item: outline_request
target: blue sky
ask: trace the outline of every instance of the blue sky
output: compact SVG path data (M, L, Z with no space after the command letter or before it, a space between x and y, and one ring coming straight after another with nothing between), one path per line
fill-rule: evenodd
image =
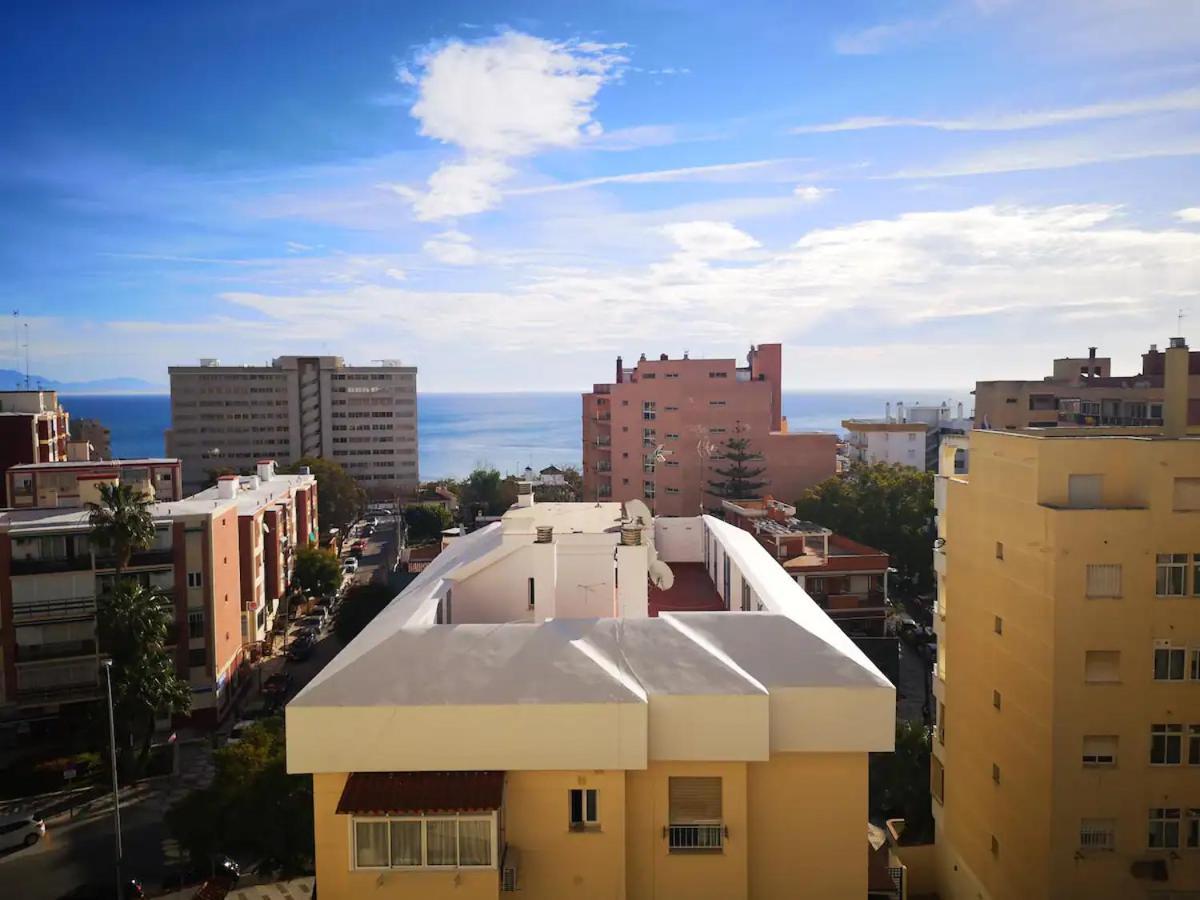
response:
M1184 308L1184 334L1200 311L1200 7L1196 0L967 0L813 3L711 2L451 3L279 0L156 5L113 3L7 4L0 13L0 94L6 122L0 148L0 297L29 322L35 370L61 380L133 375L165 384L167 365L210 355L235 364L298 351L340 354L352 362L391 357L419 365L422 390L575 390L608 378L616 354L742 355L750 342L783 340L788 387L963 387L978 379L1046 375L1050 359L1098 345L1126 372L1149 343L1164 343ZM12 348L0 341L0 366L11 365Z

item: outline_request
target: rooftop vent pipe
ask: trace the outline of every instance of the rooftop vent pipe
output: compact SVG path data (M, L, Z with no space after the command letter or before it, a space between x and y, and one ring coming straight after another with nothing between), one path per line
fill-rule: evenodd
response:
M621 527L621 535L620 542L622 546L640 546L642 542L642 530L641 526L635 523L623 523Z
M537 526L536 533L535 543L542 544L548 544L553 542L553 526Z

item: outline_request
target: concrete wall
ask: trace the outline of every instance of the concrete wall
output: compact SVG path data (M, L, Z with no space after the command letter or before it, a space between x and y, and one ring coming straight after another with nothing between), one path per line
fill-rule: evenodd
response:
M689 516L676 518L660 517L655 518L654 543L660 559L668 563L677 562L702 562L704 557L703 542L703 527L699 516Z

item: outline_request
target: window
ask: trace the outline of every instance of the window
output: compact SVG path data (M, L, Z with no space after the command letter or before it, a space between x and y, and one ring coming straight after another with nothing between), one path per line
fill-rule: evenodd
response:
M1186 813L1185 824L1186 846L1191 849L1200 848L1200 808L1187 808Z
M202 572L197 571L187 573L187 584L189 588L198 588L202 586Z
M594 789L587 789L578 788L569 790L569 827L573 830L583 830L597 827L599 822L598 817L598 791Z
M1117 598L1121 596L1121 580L1122 568L1120 564L1088 564L1086 568L1086 597L1091 598Z
M995 547L995 558L999 560L1004 560L1004 546L1002 542L996 542Z
M998 856L1000 848L998 840L996 836L992 834L991 839L991 852L993 856Z
M1187 649L1167 646L1156 646L1154 650L1154 658L1153 679L1157 681L1179 681L1184 680Z
M1080 849L1091 850L1113 850L1115 846L1115 819L1081 819L1079 843Z
M1200 511L1200 478L1191 477L1187 478L1176 477L1174 481L1173 496L1173 511Z
M188 649L188 661L189 667L195 668L204 667L207 662L207 653L204 647Z
M1074 508L1096 508L1101 505L1103 476L1099 475L1068 475L1068 506Z
M994 616L994 633L998 635L1003 634L1003 619L999 616Z
M939 744L945 744L946 720L946 708L944 703L939 701L937 715L937 736Z
M1189 725L1187 733L1187 763L1190 765L1200 765L1200 725Z
M1179 840L1181 812L1179 808L1151 808L1149 812L1148 847L1152 849L1167 849L1179 847Z
M726 400L709 400L709 407L722 407L726 406Z
M656 441L656 430L653 428L643 428L643 443L647 445L653 445Z
M744 611L751 611L751 588L749 582L743 579L741 583L741 609Z
M1002 700L1000 692L996 690L993 690L993 696L992 700L994 708L998 710L1001 709L1001 702Z
M655 472L656 458L656 454L650 453L652 454L646 454L643 459L643 471L647 474L652 474Z
M653 401L645 401L643 404L643 420L656 420L656 403Z
M1200 648L1194 648L1189 651L1189 679L1196 681L1200 681Z
M390 819L354 819L354 856L355 868L473 867L494 867L494 816L471 816L409 817Z
M931 753L930 758L931 773L930 780L931 794L938 802L944 804L944 768L939 758Z
M535 608L535 579L532 577L528 577L528 608L531 610Z
M992 779L995 784L1000 784L1000 768L998 764L992 763Z
M699 777L668 777L669 809L668 846L669 851L709 851L721 849L723 836L722 813L722 779L718 776L703 776Z
M1183 596L1186 592L1186 573L1188 561L1188 554L1156 554L1156 596Z
M1084 766L1116 766L1117 758L1117 734L1085 734L1084 739Z
M1114 683L1120 681L1120 651L1090 650L1085 652L1085 682L1092 683Z
M655 496L655 483L651 480L645 480L643 484L643 496L649 499L653 499Z
M1196 595L1200 595L1200 554L1193 554L1192 559L1192 593Z
M202 609L197 611L190 611L188 614L188 637L191 639L199 639L204 637L204 621L205 617Z
M1178 724L1161 723L1152 725L1150 761L1151 765L1177 765L1181 763L1182 757L1182 738L1183 726Z

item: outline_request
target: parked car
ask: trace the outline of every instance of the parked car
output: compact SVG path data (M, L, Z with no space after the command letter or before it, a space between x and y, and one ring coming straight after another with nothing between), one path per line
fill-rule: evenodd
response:
M234 724L230 732L230 734L226 742L226 746L236 745L244 738L245 732L257 723L251 719L241 719Z
M44 821L37 816L18 814L11 816L0 818L0 850L23 846L30 847L37 843L45 834L46 829Z
M162 881L162 890L173 892L204 883L221 885L227 891L232 889L238 882L241 872L239 864L229 856L217 855L202 863L172 871Z
M352 557L345 560L343 566L344 571L351 573L357 572L359 565L358 559Z
M301 635L292 642L287 651L287 658L292 661L299 662L306 660L312 655L314 644L311 636Z
M130 878L123 882L122 888L119 894L116 886L111 883L95 883L78 886L67 893L60 896L59 900L141 900L147 896L140 881L134 878Z
M265 696L285 695L291 688L293 681L292 675L287 672L278 672L268 677L263 683L259 693Z
M324 616L313 614L306 617L300 621L299 626L302 630L307 631L315 635L319 634L324 627L326 620Z

